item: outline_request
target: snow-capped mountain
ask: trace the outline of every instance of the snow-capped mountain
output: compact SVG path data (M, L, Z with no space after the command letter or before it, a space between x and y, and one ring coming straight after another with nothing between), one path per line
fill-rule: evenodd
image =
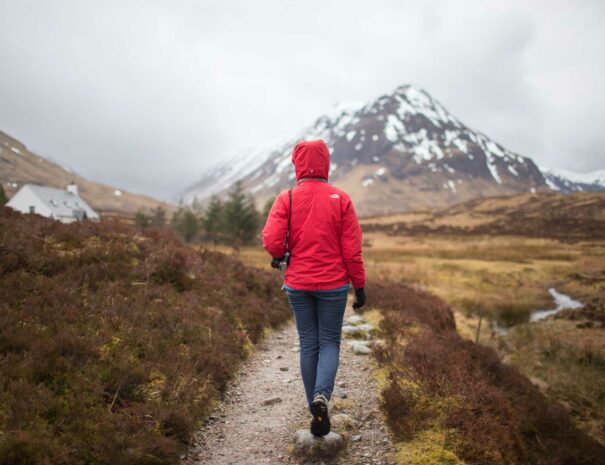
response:
M588 173L579 173L563 170L554 170L542 167L541 168L547 184L552 190L564 192L591 191L605 191L605 170L600 170Z
M264 146L224 163L204 176L201 180L182 194L181 198L188 204L196 200L204 202L212 195L221 195L238 179L261 203L293 184L294 174L291 158L292 148L300 140L322 138L328 143L331 155L331 182L347 191L353 199L359 213L363 215L383 214L413 209L439 207L478 197L549 189L548 180L532 160L509 151L483 134L471 129L462 123L426 92L417 86L407 85L398 87L392 94L382 96L368 104L339 105L316 120L314 124L292 138Z

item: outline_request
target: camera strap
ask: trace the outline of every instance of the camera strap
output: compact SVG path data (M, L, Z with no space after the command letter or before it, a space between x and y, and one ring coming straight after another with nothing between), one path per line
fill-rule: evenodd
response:
M292 200L292 190L291 188L288 192L289 196L289 201L288 220L287 229L285 237L284 246L284 255L289 249L289 242L291 223Z

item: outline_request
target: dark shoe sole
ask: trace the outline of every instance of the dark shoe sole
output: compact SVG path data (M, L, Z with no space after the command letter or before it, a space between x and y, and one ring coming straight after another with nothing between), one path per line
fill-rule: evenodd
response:
M324 403L320 401L315 401L311 406L311 411L313 418L311 421L310 432L315 436L321 437L329 434L331 426L327 407Z

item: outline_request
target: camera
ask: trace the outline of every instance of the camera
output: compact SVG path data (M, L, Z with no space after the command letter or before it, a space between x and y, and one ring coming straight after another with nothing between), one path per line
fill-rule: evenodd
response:
M271 267L277 269L281 271L285 271L287 268L289 264L290 258L290 253L286 252L284 256L280 258L273 258L271 262Z

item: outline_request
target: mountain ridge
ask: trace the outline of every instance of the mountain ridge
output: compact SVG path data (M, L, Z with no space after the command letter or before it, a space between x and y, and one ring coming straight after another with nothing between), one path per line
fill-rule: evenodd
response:
M540 168L546 180L547 185L554 191L572 192L591 191L605 191L605 170L598 170L586 173L578 173L566 170L556 170L544 167Z

